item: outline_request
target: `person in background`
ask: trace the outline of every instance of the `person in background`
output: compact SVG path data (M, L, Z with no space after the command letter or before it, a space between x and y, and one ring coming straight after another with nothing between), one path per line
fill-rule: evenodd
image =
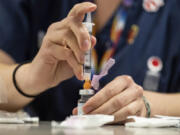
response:
M180 116L179 104L180 100L179 88L180 72L180 53L179 55L180 39L178 36L180 32L180 15L178 14L180 9L180 2L176 0L115 0L111 1L107 0L97 0L93 1L95 4L81 0L46 0L30 1L24 0L12 1L8 0L4 1L0 0L0 33L1 39L0 46L1 50L0 57L1 64L0 69L2 80L7 87L8 103L4 105L0 105L0 109L11 111L15 111L23 108L31 114L39 116L41 120L64 120L66 116L70 115L73 109L73 114L77 114L77 101L79 98L78 93L82 86L82 67L84 60L84 53L96 44L93 53L94 58L95 72L99 73L106 62L111 57L116 60L116 64L113 66L108 75L100 80L100 91L86 103L83 109L86 114L110 114L115 116L115 122L120 122L126 119L127 116L134 115L150 117L157 114L175 116ZM82 22L86 13L95 11L94 16L95 25L94 36L90 36ZM26 61L32 61L25 64L16 65L15 63L23 63Z

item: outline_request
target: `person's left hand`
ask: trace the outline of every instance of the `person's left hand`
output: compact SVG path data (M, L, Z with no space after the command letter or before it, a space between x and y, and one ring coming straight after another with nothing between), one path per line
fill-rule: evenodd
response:
M116 78L113 81L108 84L94 96L89 99L85 105L84 104L83 110L85 114L101 114L114 115L115 117L114 123L125 121L127 117L132 115L145 116L146 114L146 109L142 98L143 94L143 88L135 83L131 77L129 76L120 76ZM73 111L73 115L77 114L77 108L76 107Z

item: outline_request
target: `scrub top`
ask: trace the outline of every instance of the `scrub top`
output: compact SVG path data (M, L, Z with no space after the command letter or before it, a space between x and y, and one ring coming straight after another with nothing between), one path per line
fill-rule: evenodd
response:
M166 93L180 92L180 13L180 0L164 0L164 5L154 12L150 12L143 7L143 2L147 0L134 0L133 4L127 11L127 16L125 26L117 43L117 47L113 56L116 61L115 65L110 69L109 74L100 80L100 87L102 88L116 77L120 75L131 75L134 81L148 90ZM43 37L43 34L51 23L59 21L66 17L70 9L77 3L82 2L82 0L6 0L0 0L0 38L1 36L0 48L9 54L18 63L28 60L32 60L37 53ZM58 86L43 93L39 96L29 105L25 109L32 115L38 115L41 120L64 120L66 116L72 115L72 109L77 106L77 102L79 98L79 91L82 87L82 83L74 77L63 82ZM114 17L118 10L116 10L112 17L103 28L102 30L96 33L97 40L97 44L95 48L99 56L98 60L102 57L103 49L108 43L111 43L110 35ZM138 31L134 37L133 35L133 26L135 26ZM128 42L128 38L132 38L132 42ZM152 90L152 83L156 86ZM131 31L131 36L129 37L130 33Z

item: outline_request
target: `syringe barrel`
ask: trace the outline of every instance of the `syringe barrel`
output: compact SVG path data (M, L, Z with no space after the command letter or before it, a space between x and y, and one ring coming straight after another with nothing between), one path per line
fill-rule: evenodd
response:
M91 62L92 53L91 55L92 51L92 49L89 49L85 54L85 60L83 68L84 78L86 80L91 80L91 72L92 66L91 68L92 64L92 60ZM92 33L92 28L94 24L92 22L91 13L89 13L91 12L87 13L87 17L85 22L83 23L86 27L91 37Z
M84 74L84 79L86 80L90 80L91 78L91 68L92 70L91 62L92 64L91 55L91 49L89 50L85 53L85 57L84 68L83 66L84 70L83 68Z

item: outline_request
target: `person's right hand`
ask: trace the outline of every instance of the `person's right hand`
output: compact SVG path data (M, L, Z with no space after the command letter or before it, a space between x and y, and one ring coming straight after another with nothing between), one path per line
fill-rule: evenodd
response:
M40 50L35 58L29 66L30 72L29 80L32 81L31 83L36 86L38 85L38 89L42 90L50 88L55 86L64 80L68 79L74 75L80 80L83 80L83 68L82 64L84 63L84 56L85 52L95 45L96 41L95 37L90 36L85 26L82 22L86 13L96 10L96 5L92 3L88 2L84 2L74 6L65 19L59 22L54 23L49 27L47 32L43 40L42 46Z

